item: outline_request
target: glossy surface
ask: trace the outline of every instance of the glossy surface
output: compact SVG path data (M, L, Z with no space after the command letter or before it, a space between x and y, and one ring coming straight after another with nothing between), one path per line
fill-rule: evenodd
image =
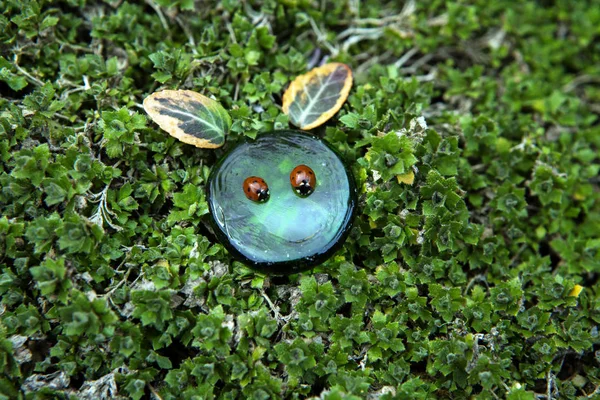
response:
M331 256L343 242L350 230L356 207L357 197L353 179L336 153L321 140L306 133L295 131L278 131L258 136L256 140L242 143L233 148L214 168L208 182L208 199L212 223L216 235L232 254L250 266L268 272L280 274L292 273L315 266ZM319 180L316 190L308 197L299 197L290 186L290 173L297 165L309 164ZM258 176L269 183L270 200L261 203L250 201L240 188L247 176Z

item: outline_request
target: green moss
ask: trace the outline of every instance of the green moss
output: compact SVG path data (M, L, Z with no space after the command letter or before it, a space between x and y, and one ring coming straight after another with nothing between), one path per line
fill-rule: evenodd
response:
M299 398L350 399L376 395L383 399L479 398L483 399L594 398L600 394L599 325L600 228L599 151L600 10L594 1L498 1L444 2L263 0L175 1L0 0L0 368L0 398L210 398ZM357 220L344 246L331 259L311 272L276 278L259 274L239 263L216 241L209 227L205 188L212 166L235 144L260 132L290 128L280 98L287 84L298 74L325 60L348 63L355 75L349 99L335 118L313 131L338 150L352 170L360 193ZM201 150L177 141L148 121L140 105L144 97L161 88L194 90L219 100L233 118L226 146L217 150Z

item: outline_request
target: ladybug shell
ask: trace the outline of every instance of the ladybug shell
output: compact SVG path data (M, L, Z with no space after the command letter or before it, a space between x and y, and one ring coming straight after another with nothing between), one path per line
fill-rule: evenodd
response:
M316 177L314 171L309 167L305 165L299 165L294 168L290 174L290 182L293 188L299 195L303 196L307 196L311 194L314 190L316 186Z
M243 185L243 191L247 198L253 201L258 202L263 202L269 199L269 191L267 183L261 178L256 176L250 176L244 180Z

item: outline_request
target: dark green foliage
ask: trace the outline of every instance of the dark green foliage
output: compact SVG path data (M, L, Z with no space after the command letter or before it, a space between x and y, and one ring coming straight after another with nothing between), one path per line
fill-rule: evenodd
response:
M348 1L268 0L174 1L0 0L0 369L0 399L93 398L249 398L398 399L471 398L489 399L592 398L600 397L600 293L600 157L600 9L596 1ZM211 167L235 142L263 131L289 127L281 108L281 95L291 79L325 59L349 64L356 78L350 97L337 116L315 131L342 153L354 173L360 192L360 212L346 245L333 258L311 272L280 278L259 275L231 259L206 226L205 184ZM178 142L148 121L140 105L144 97L161 88L194 90L219 100L232 116L231 133L223 149L204 151Z

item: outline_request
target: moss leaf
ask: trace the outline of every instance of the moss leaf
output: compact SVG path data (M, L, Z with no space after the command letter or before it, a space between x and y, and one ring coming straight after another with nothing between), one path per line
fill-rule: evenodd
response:
M201 148L219 148L225 143L225 136L231 126L231 119L228 113L218 102L200 94L189 90L163 90L152 94L145 99L143 103L146 112L160 127L174 137L185 143Z
M398 183L402 183L410 185L414 184L415 176L413 171L409 171L408 173L396 175L396 176Z
M347 98L352 86L352 72L347 65L340 63L330 63L314 69L303 75L298 76L290 85L284 94L283 101L283 112L289 116L291 123L302 129L309 130L321 125L331 118L341 107Z

